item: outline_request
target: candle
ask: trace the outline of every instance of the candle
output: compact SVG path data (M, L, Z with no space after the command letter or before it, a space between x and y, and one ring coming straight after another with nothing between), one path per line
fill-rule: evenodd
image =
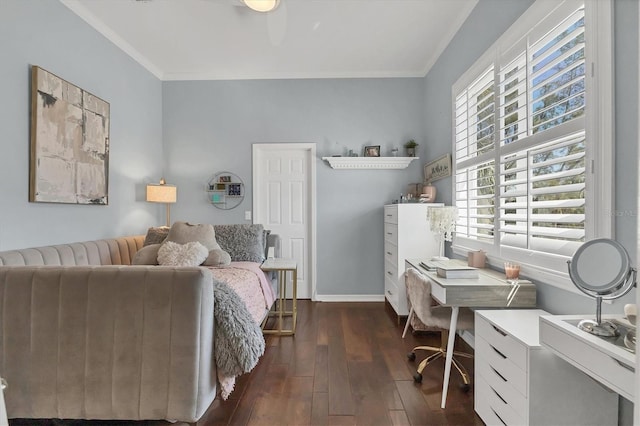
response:
M506 279L509 280L516 280L519 278L520 266L519 264L511 262L505 262L505 271Z

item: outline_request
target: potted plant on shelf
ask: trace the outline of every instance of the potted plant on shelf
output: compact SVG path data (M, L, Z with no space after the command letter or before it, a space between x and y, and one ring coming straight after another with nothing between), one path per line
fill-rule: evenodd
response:
M406 142L404 146L408 157L415 157L415 152L418 145L415 141L415 140L412 139L407 142Z

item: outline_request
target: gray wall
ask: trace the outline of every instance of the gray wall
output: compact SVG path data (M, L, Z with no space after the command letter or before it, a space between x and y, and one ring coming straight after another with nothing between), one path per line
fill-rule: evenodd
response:
M150 226L162 221L164 213L160 206L144 202L144 182L159 180L163 165L161 121L162 87L160 81L56 0L1 0L0 5L0 93L4 94L0 107L0 216L0 250L142 233ZM29 141L30 65L37 65L109 102L111 111L111 144L108 206L94 206L34 203L28 203L29 175Z
M244 223L244 211L251 210L251 147L253 143L275 143L308 142L317 144L317 242L318 260L317 293L327 295L383 295L383 205L406 191L407 183L421 181L421 161L414 161L407 170L333 170L319 158L352 149L361 153L364 145L382 145L382 155L413 137L423 145L422 118L424 114L423 79L329 79L324 80L282 80L191 82L164 82L163 87L163 114L165 151L168 159L168 176L178 187L179 201L172 210L173 219L213 223ZM218 171L233 171L245 181L247 195L241 205L233 210L222 211L207 202L203 189L207 181Z

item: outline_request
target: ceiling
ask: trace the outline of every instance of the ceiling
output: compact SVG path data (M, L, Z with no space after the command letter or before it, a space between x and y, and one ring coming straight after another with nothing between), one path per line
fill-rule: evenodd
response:
M479 0L281 0L275 12L261 13L250 10L237 0L59 0L65 5L159 78L163 80L275 79L306 78L422 77L426 74Z

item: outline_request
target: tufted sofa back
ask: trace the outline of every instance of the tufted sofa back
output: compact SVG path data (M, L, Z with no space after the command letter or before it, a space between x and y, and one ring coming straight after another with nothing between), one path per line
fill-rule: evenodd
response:
M145 235L132 236L66 244L41 247L12 250L0 252L0 266L34 266L38 265L67 266L112 265L130 265L134 255L143 245Z

